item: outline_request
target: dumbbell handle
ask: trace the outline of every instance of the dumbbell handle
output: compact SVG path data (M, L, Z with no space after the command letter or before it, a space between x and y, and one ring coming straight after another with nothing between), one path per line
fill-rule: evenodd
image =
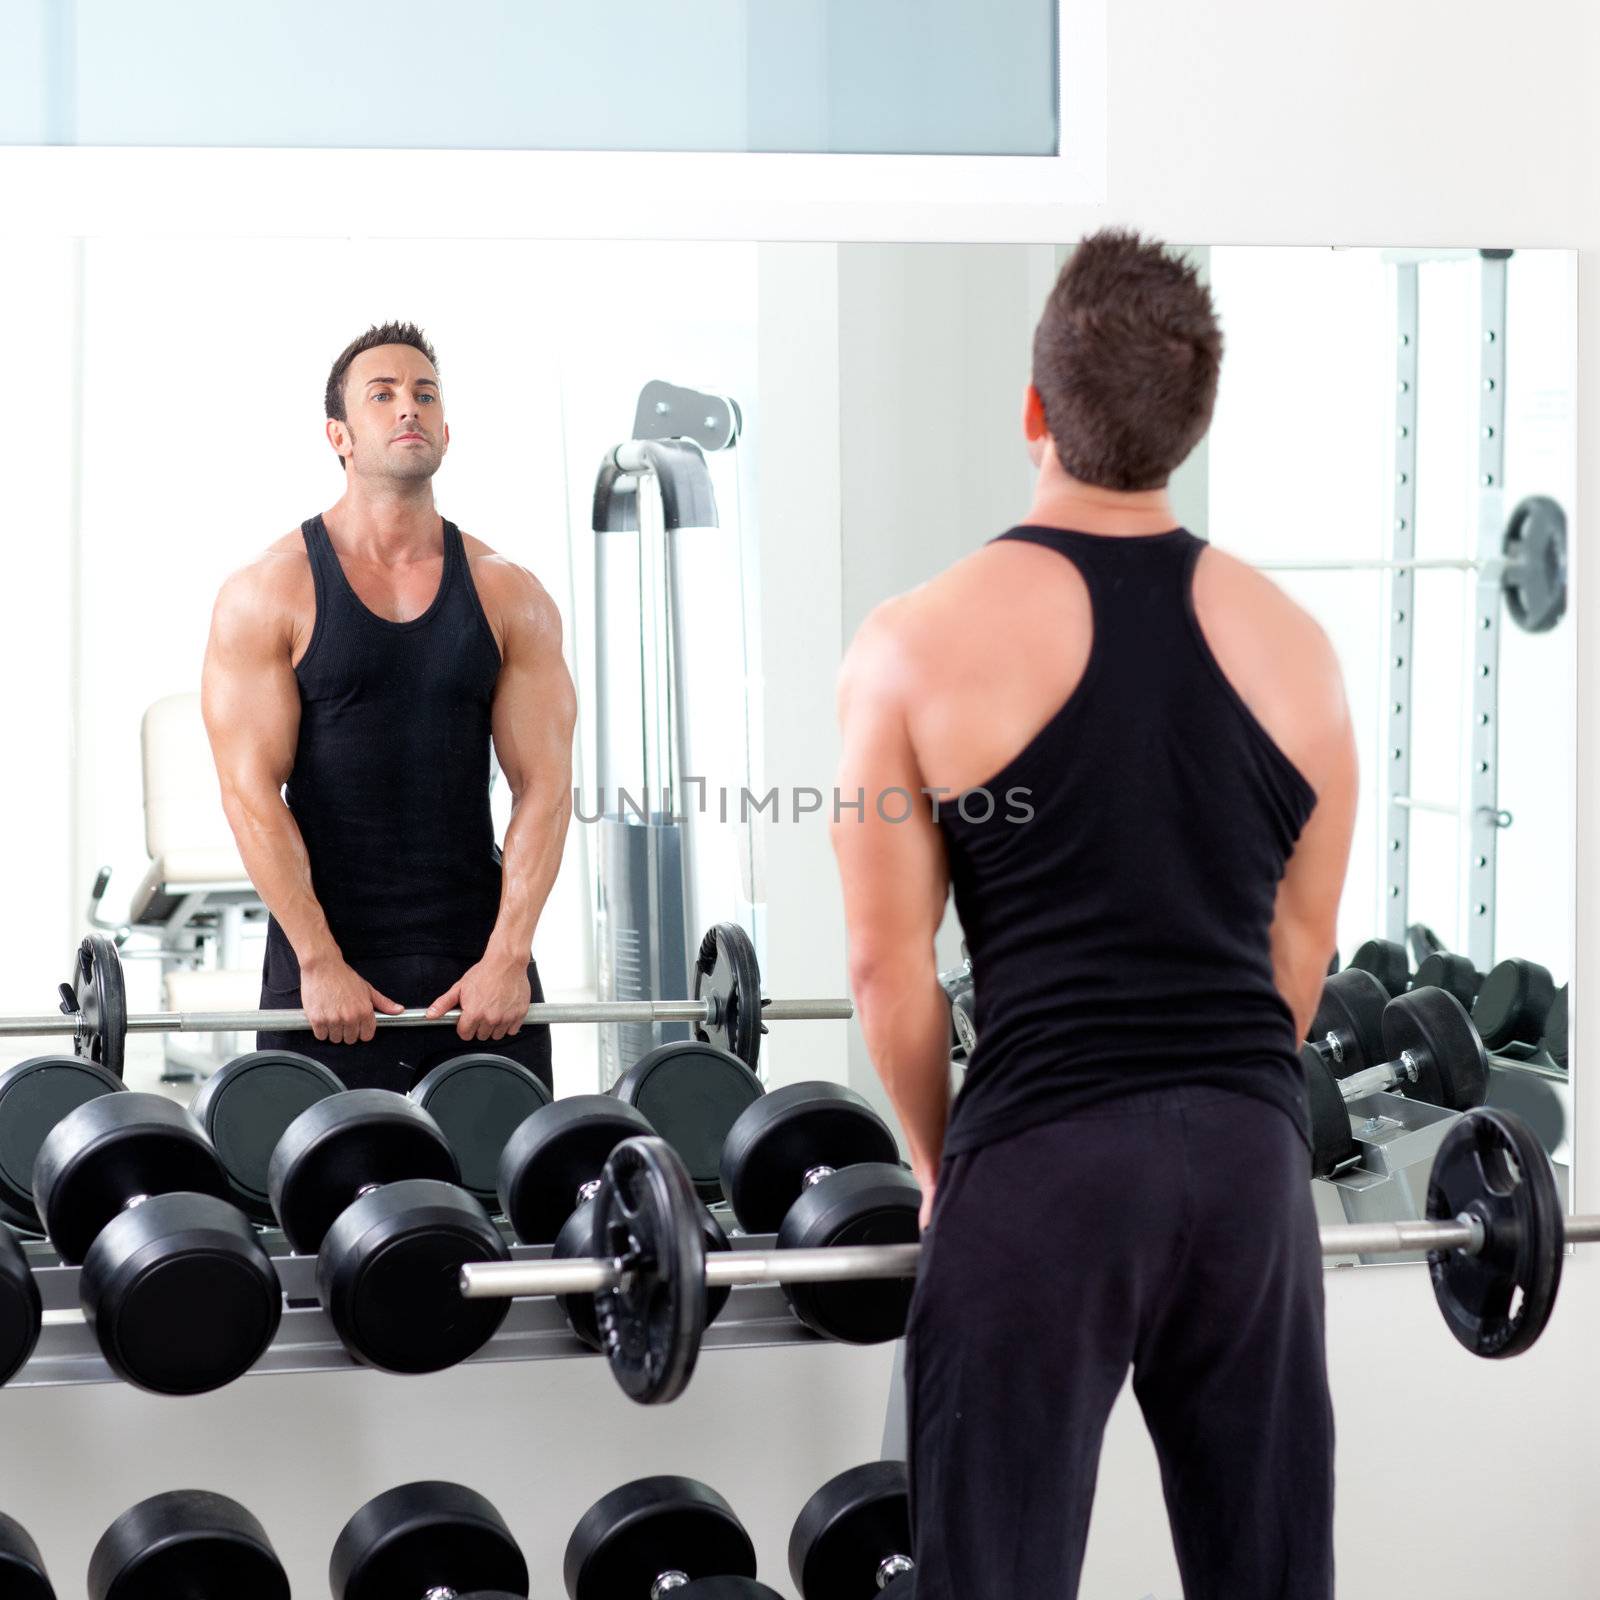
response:
M1415 1082L1419 1075L1415 1063L1408 1050L1395 1060L1370 1067L1337 1081L1343 1098L1348 1102L1372 1093Z

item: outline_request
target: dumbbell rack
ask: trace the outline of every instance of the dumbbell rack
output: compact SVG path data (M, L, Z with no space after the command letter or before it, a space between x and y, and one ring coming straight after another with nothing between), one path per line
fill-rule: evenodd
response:
M42 1241L26 1245L44 1306L44 1327L31 1359L11 1381L8 1388L120 1382L101 1355L93 1333L81 1314L78 1291L79 1267L59 1265L49 1246ZM269 1229L261 1238L276 1266L285 1293L286 1307L276 1339L248 1376L355 1369L363 1366L344 1347L316 1299L315 1257L291 1255L281 1233ZM825 1343L793 1315L778 1285L736 1287L720 1316L705 1331L703 1348L751 1348ZM557 1302L549 1297L513 1300L504 1325L467 1363L557 1359L595 1355L572 1333ZM732 1250L770 1251L777 1246L773 1235L736 1235L729 1238ZM539 1260L550 1256L551 1246L523 1246L508 1240L512 1260Z

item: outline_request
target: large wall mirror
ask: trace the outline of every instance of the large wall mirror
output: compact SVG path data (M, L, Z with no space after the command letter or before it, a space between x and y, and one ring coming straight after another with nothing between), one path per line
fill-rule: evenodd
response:
M561 608L580 703L577 817L535 949L550 999L683 994L701 928L742 922L760 950L818 950L819 973L772 966L772 993L843 988L842 938L820 794L832 782L832 682L843 645L866 612L1020 518L1031 487L1018 421L1034 320L1069 246L138 240L19 240L0 266L7 303L34 308L13 330L0 415L18 449L13 482L12 611L1 641L15 776L6 791L12 915L0 926L0 1012L41 1013L92 922L121 942L133 1011L254 1006L264 918L231 853L193 703L212 599L227 572L338 496L339 469L322 435L321 384L339 348L374 320L413 317L437 344L453 439L436 491L445 514L536 572ZM1339 929L1339 957L1401 999L1420 976L1454 991L1486 1042L1482 1094L1527 1116L1565 1183L1573 1154L1566 1024L1573 939L1575 640L1567 602L1575 479L1575 258L1567 252L1189 247L1215 294L1228 344L1215 426L1172 483L1177 513L1195 533L1271 568L1336 641L1356 716L1363 771L1361 811ZM1416 1216L1433 1150L1457 1108L1367 1077L1343 1108L1349 1127L1315 1185L1325 1221ZM774 1027L761 1056L768 1080L831 1076L873 1087L858 1035L834 1023ZM556 1038L557 1093L601 1088L659 1035L571 1026ZM130 1039L128 1076L182 1096L247 1038ZM1335 1065L1344 1076L1383 1064L1347 1040ZM943 966L960 974L954 918L940 936ZM7 1036L5 1061L57 1047Z

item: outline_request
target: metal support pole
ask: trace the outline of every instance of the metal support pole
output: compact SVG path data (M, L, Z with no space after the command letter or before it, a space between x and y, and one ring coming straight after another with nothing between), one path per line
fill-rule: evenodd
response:
M1478 969L1486 972L1494 965L1499 817L1498 776L1499 649L1503 610L1501 577L1491 566L1483 566L1476 586L1473 618L1472 716L1469 793L1467 954ZM1480 432L1478 462L1478 557L1487 564L1501 559L1505 520L1504 501L1507 254L1486 252L1482 258Z
M1386 840L1385 919L1387 938L1403 943L1409 919L1410 806L1396 801L1411 794L1411 723L1416 486L1419 357L1419 271L1415 263L1396 267L1396 365L1394 518L1389 588L1389 688L1386 749L1383 765L1385 792L1389 797Z

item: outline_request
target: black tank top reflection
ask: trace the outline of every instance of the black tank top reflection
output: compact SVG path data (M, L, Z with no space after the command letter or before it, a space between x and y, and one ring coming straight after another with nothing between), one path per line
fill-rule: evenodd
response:
M474 587L459 529L443 521L444 557L440 587L429 609L406 623L380 618L361 602L344 573L320 515L301 525L314 579L316 613L312 638L296 672L302 701L298 745L285 796L307 846L315 891L346 961L378 956L450 955L468 966L482 955L497 914L502 876L489 805L491 706L501 663L499 651ZM299 984L298 961L274 918L269 924L264 986L291 990Z
M970 1150L1121 1094L1169 1085L1208 1085L1251 1094L1281 1107L1309 1139L1304 1083L1291 1012L1276 987L1269 945L1276 895L1289 856L1315 804L1315 793L1235 692L1206 643L1193 609L1192 577L1205 542L1183 531L1120 539L1025 525L1000 536L1045 546L1071 561L1084 577L1092 605L1094 636L1082 682L1031 743L987 783L939 808L955 899L974 967L977 1043L952 1115L946 1151Z

